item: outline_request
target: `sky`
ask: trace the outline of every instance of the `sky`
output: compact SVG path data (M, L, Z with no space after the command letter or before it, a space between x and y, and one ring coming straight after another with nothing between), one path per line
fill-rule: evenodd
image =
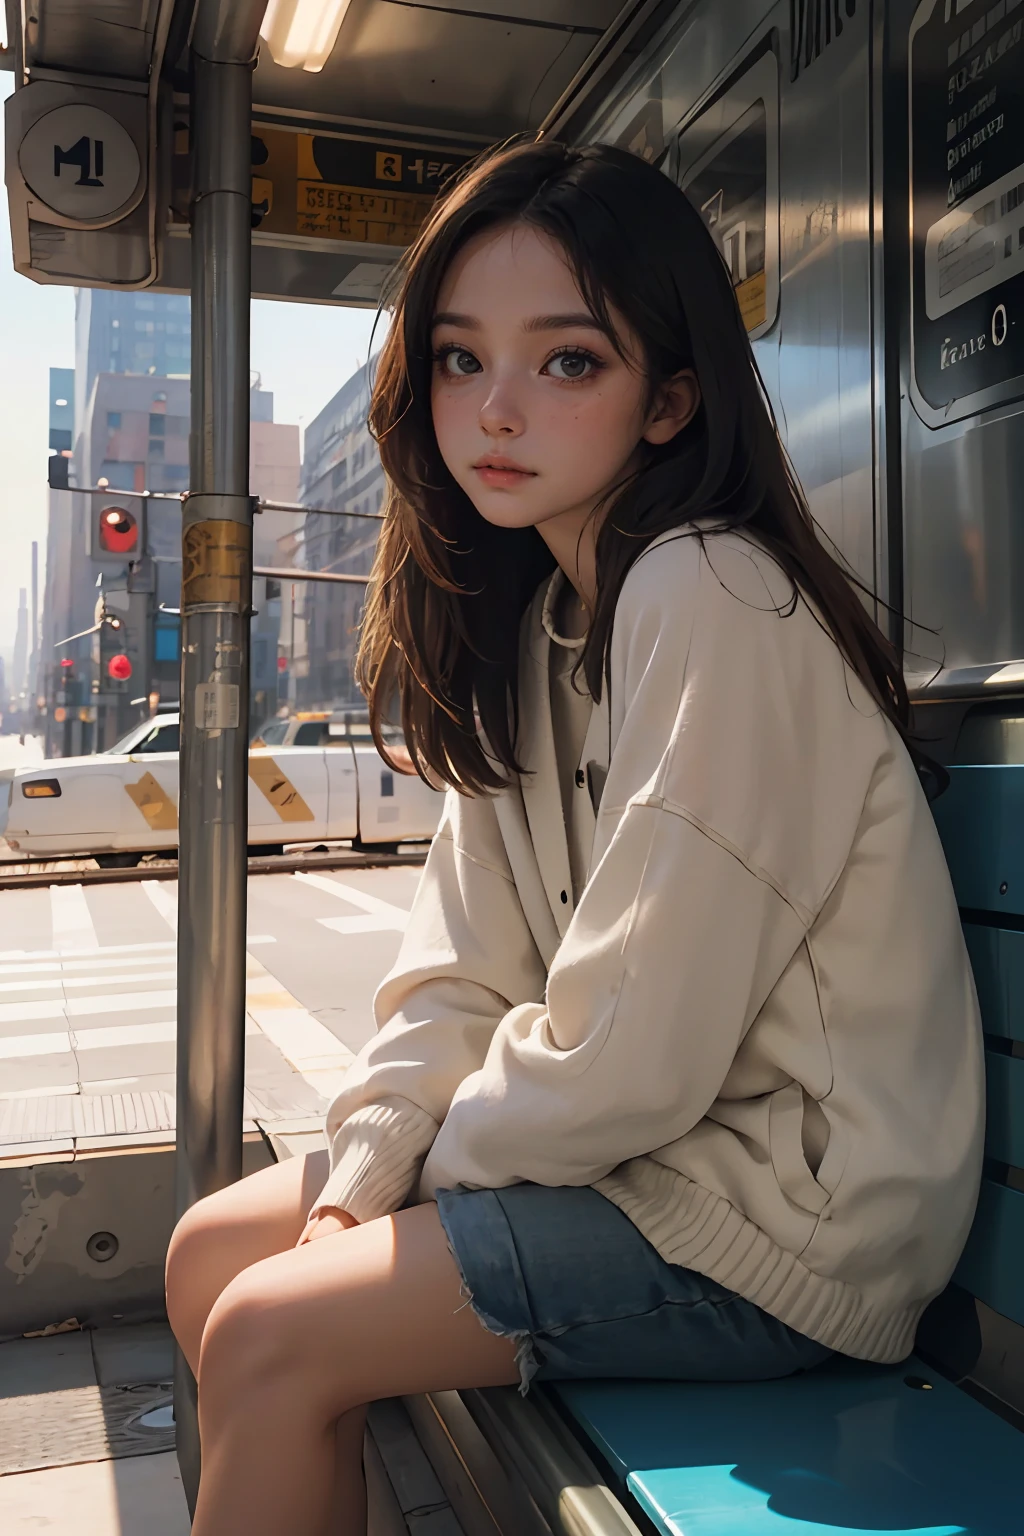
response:
M43 601L48 493L47 485L49 368L74 366L74 289L36 283L13 271L7 199L0 195L0 654L10 668L20 587L30 588L31 541L39 541L39 594ZM252 304L251 367L260 373L263 387L275 393L275 420L305 426L367 357L374 312L340 307L257 301ZM0 100L13 90L13 75L0 72ZM2 160L3 122L0 116L0 156Z

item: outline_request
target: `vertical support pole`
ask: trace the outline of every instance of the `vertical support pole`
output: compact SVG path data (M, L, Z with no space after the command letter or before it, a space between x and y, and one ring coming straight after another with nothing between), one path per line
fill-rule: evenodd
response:
M192 230L192 335L190 491L183 508L183 548L178 969L176 1194L178 1212L241 1176L244 1048L249 646L252 570L252 503L249 496L249 326L251 243L251 62L216 62L193 53L192 136L195 190ZM193 1511L200 1477L195 1382L180 1356L174 1384L178 1458L190 1507Z

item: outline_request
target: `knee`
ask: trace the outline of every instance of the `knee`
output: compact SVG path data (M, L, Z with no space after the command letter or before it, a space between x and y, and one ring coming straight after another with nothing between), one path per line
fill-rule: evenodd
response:
M203 1199L188 1210L176 1224L169 1243L165 1267L165 1286L168 1317L175 1335L181 1340L179 1325L189 1326L196 1301L204 1294L203 1276L207 1269L217 1227L208 1208L209 1202Z
M276 1286L273 1260L250 1267L230 1282L213 1304L202 1335L198 1376L201 1404L215 1412L248 1401L274 1399L302 1406L300 1411L328 1425L353 1404L342 1400L344 1387L337 1372L325 1370L321 1348L301 1317L299 1308Z

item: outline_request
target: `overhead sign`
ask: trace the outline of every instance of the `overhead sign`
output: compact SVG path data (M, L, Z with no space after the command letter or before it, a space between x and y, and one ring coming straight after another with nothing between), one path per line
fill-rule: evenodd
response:
M976 0L925 0L916 13L910 39L912 254L912 327L914 382L926 405L943 412L962 401L958 415L1024 394L1024 7L1019 0L993 5Z
M128 131L112 115L90 104L76 103L59 107L43 115L27 130L18 150L18 165L27 187L50 209L68 219L95 222L110 217L128 203L138 187L142 168L138 151Z
M465 151L399 146L385 142L291 131L255 123L252 138L252 178L253 226L260 240L275 236L287 240L334 241L402 249L416 238L441 187L474 156ZM375 282L379 293L379 273L376 269L360 275L369 298ZM187 157L177 155L179 178L187 173ZM185 199L175 198L176 205L183 208Z

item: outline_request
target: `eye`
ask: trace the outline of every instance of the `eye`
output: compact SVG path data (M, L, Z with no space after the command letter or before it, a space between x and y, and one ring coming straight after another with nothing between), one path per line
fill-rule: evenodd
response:
M553 377L565 382L577 382L591 377L605 365L595 355L581 348L567 348L555 353L544 366L544 370Z
M435 361L446 376L453 377L465 377L481 371L481 364L469 350L452 344L441 348L435 354Z

